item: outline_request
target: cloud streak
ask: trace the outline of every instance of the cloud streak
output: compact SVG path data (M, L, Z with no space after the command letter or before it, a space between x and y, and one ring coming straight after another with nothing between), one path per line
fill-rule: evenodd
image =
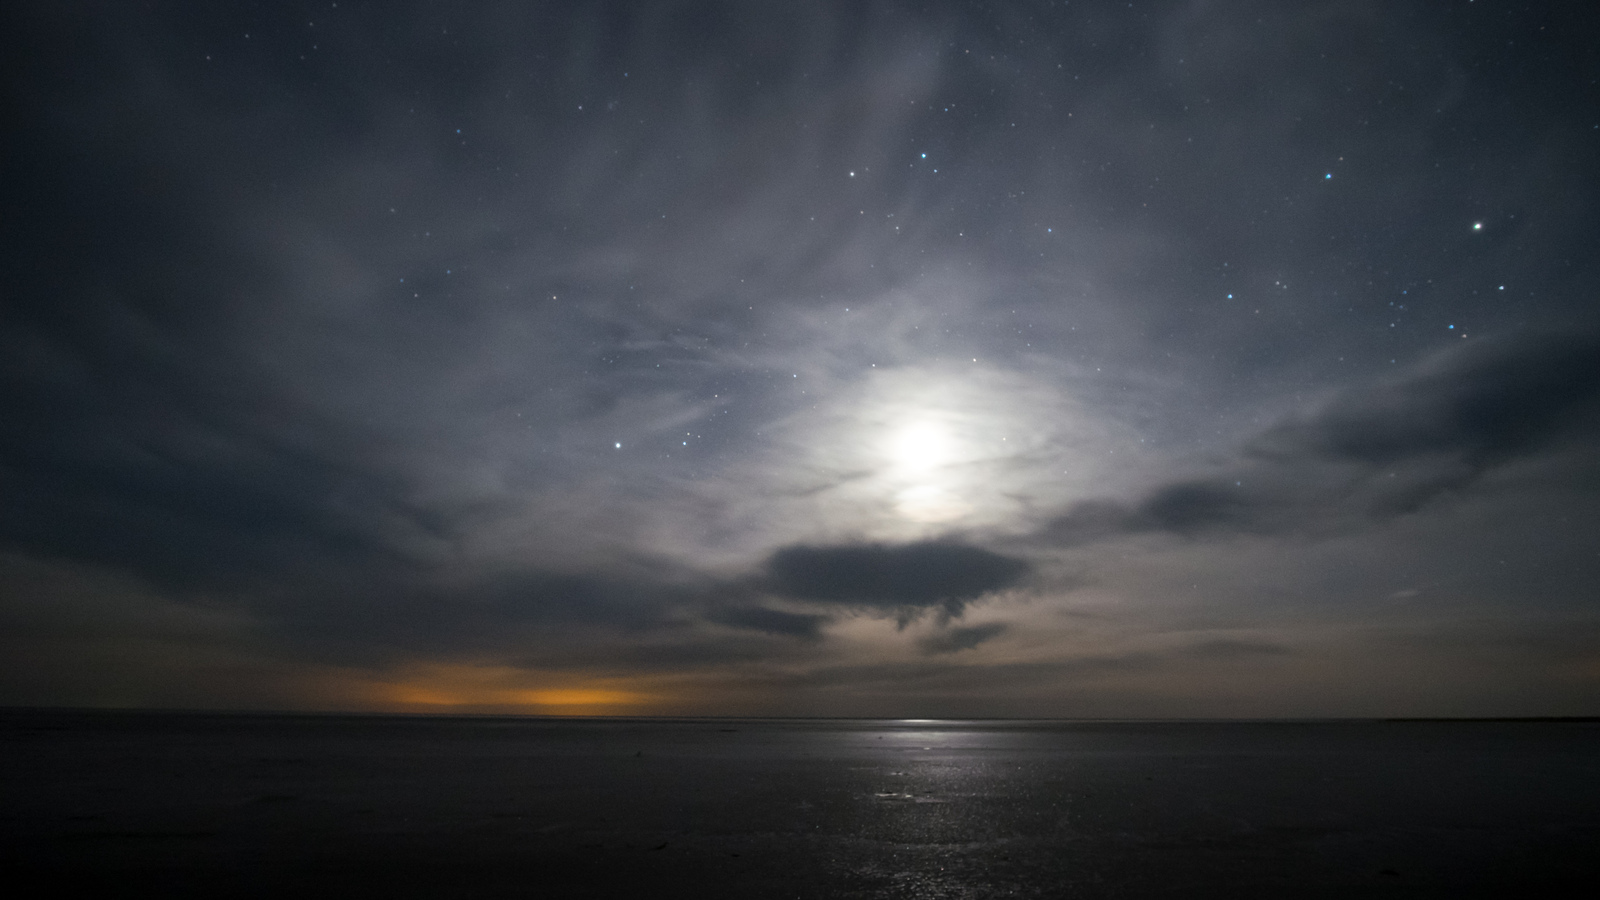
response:
M1600 428L1600 341L1592 335L1525 335L1453 350L1431 359L1406 376L1344 391L1314 411L1287 419L1249 441L1220 473L1159 484L1134 502L1083 501L1048 523L1042 534L1069 546L1126 534L1165 533L1186 536L1323 532L1413 513L1448 492L1463 490L1497 467L1549 450L1555 441L1594 440Z

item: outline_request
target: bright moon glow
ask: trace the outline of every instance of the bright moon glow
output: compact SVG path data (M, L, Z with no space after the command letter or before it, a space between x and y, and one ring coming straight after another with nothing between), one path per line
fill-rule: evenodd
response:
M880 541L916 540L957 527L1004 529L1035 510L1108 491L1108 468L1127 457L1106 452L1139 444L1138 436L1084 409L1069 393L1042 388L1021 373L995 370L981 364L975 367L881 367L784 423L784 441L806 465L797 468L795 523L816 515L819 530L853 532ZM819 480L829 486L821 492L809 489Z
M929 523L949 521L965 514L971 507L960 498L954 464L963 461L963 449L947 425L932 419L922 417L893 430L886 449L890 465L888 474L895 487L895 503L898 514L914 521Z
M891 447L891 457L895 465L906 473L924 474L947 464L952 460L954 448L949 432L941 425L933 422L918 422L903 428L896 434Z

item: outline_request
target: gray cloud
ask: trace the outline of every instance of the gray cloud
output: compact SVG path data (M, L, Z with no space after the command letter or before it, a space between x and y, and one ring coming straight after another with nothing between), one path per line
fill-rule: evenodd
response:
M917 644L925 653L934 654L952 653L973 648L1005 632L1009 626L1001 622L993 622L980 625L942 628L920 639Z
M17 484L0 514L0 539L48 553L128 567L176 586L212 587L296 577L324 567L371 566L408 567L454 538L450 518L405 498L405 485L352 459L331 458L324 450L294 445L223 417L209 423L186 422L172 417L159 428L129 421L90 424L77 439L20 439L0 451ZM15 430L32 430L37 421L12 419Z
M802 600L890 611L917 610L937 606L948 616L959 616L967 603L985 594L1016 585L1031 571L1026 561L955 542L929 541L896 546L876 544L785 547L775 552L765 563L769 586L774 593Z
M830 620L827 616L810 613L795 613L758 606L721 608L708 614L708 620L721 624L778 635L813 640L819 639L821 626Z
M1595 334L1536 334L1480 342L1433 359L1407 378L1347 392L1311 416L1270 429L1247 448L1247 455L1289 464L1314 456L1378 466L1415 457L1439 454L1459 458L1476 473L1536 448L1575 424L1594 427L1595 421L1577 418L1584 413L1593 414L1600 391L1600 340Z
M1072 546L1122 534L1161 532L1192 536L1214 533L1314 533L1412 513L1446 492L1465 489L1495 467L1549 450L1562 439L1593 439L1600 427L1600 340L1591 334L1524 335L1455 349L1428 360L1406 376L1343 391L1315 412L1280 423L1245 444L1232 464L1217 475L1169 482L1152 489L1136 502L1084 501L1050 522L1043 533L1056 542Z
M1286 655L1292 652L1289 648L1277 643L1257 640L1223 639L1213 639L1185 646L1182 651L1183 655L1203 659L1227 660L1232 659L1249 659L1253 657Z

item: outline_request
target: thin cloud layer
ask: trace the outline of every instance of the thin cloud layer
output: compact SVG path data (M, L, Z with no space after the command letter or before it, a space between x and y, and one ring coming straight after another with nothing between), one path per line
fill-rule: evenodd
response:
M1591 442L1600 436L1600 342L1591 335L1527 335L1460 348L1430 359L1406 376L1348 389L1314 411L1273 426L1245 444L1232 466L1215 475L1160 484L1135 502L1085 501L1049 523L1044 533L1069 545L1126 533L1165 532L1188 536L1235 533L1300 533L1356 527L1414 512L1444 493L1464 489L1496 467L1547 451L1556 440Z
M1316 455L1377 465L1433 454L1455 456L1478 471L1540 448L1542 443L1577 424L1592 427L1595 402L1600 393L1600 340L1592 334L1521 335L1507 340L1478 343L1430 360L1410 377L1347 393L1306 419L1288 422L1269 431L1249 447L1252 455L1275 461Z
M918 645L927 653L934 654L953 653L974 648L1006 631L1008 627L1005 623L995 622L979 625L956 627L942 630L921 639Z

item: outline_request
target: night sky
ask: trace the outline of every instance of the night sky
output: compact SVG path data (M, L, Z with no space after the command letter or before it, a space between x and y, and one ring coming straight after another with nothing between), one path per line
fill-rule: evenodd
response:
M0 18L4 102L0 322L0 704L263 709L932 716L1576 715L1600 713L1600 58L1586 4L1497 2L345 3L8 3Z

